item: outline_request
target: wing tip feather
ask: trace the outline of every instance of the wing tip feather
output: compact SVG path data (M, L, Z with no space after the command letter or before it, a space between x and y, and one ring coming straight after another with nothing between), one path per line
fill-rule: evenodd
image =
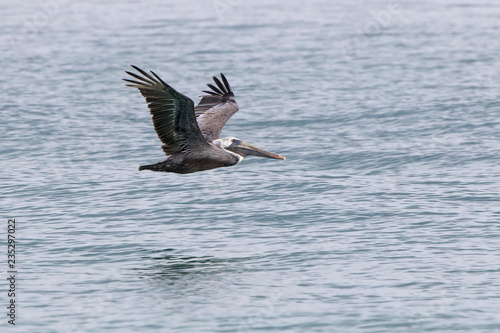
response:
M234 97L234 94L225 75L221 72L220 74L222 81L218 78L215 76L212 77L213 80L217 86L217 87L212 84L207 84L207 86L213 91L205 91L207 90L202 91L202 92L210 94L216 96L216 95L222 97Z

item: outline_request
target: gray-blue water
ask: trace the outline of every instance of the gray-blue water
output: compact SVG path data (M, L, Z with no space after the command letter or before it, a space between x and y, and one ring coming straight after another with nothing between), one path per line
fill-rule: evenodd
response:
M432 1L181 1L118 1L8 0L1 3L1 159L2 254L6 252L6 219L17 218L17 332L500 332L500 39L500 2L492 0ZM155 71L176 89L196 100L213 75L226 73L241 109L224 128L222 136L233 136L287 157L286 161L250 158L235 166L186 175L137 171L138 166L164 158L145 102L136 89L127 88L121 80L131 64ZM7 321L7 255L1 263L0 330L11 329Z

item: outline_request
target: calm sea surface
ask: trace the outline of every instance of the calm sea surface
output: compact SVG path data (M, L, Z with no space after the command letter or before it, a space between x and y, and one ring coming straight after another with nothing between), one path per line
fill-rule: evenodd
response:
M135 1L5 0L0 4L1 110L1 196L2 236L0 330L12 329L7 322L7 218L17 218L16 332L500 332L500 4L497 0L379 1L241 1L237 0L177 1ZM241 108L223 130L222 136L233 136L287 157L287 161L249 158L236 166L186 175L136 171L139 165L153 163L164 158L145 103L137 90L125 87L122 79L131 64L155 71L176 89L196 100L213 75L226 74Z

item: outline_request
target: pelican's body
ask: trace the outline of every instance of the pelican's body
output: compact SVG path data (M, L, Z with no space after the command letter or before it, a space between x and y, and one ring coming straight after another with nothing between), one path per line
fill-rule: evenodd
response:
M222 167L231 166L238 163L243 159L236 155L229 153L212 143L210 143L205 149L196 151L194 153L186 152L177 152L170 155L163 161L150 165L139 166L139 170L148 170L181 173L188 173L207 170Z
M222 82L215 77L213 79L218 87L208 84L212 91L203 91L208 94L203 96L200 102L195 108L192 100L174 90L152 71L153 76L132 65L142 76L129 72L125 72L140 81L124 79L130 82L129 86L138 88L148 103L154 126L159 138L165 144L161 147L168 158L155 164L139 166L139 170L147 170L180 173L189 173L234 165L242 161L245 156L250 155L278 159L285 159L284 157L262 150L234 137L224 138L219 139L220 133L227 120L239 110L233 93L225 77L221 74Z

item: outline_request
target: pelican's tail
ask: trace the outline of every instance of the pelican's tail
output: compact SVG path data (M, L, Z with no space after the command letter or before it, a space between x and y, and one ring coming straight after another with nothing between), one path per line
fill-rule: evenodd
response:
M139 171L146 170L159 171L163 171L158 164L144 165L139 166Z
M156 171L171 172L176 172L173 170L171 170L171 165L165 161L162 161L157 163L149 165L143 165L139 167L139 171L146 170Z

